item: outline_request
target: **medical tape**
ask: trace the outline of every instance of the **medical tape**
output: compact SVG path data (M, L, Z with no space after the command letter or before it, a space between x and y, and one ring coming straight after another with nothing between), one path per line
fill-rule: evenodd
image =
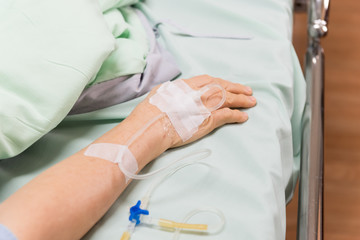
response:
M168 168L172 165L188 157L193 156L202 152L194 152L178 159L163 167L152 172L140 175L136 174L138 170L138 165L135 157L129 149L129 146L149 128L153 124L166 115L169 119L174 128L184 142L190 138L197 131L200 124L211 115L211 112L221 107L225 101L226 92L219 84L209 84L198 90L194 90L190 87L182 80L177 80L173 82L168 82L159 87L156 93L150 98L149 102L157 107L163 112L152 119L130 138L126 145L113 144L109 143L101 143L91 144L86 150L84 154L86 156L101 158L117 164L125 176L126 184L131 179L145 179L154 175ZM208 108L204 106L201 100L202 95L213 87L218 88L222 91L222 98L218 104Z
M138 170L138 165L136 159L127 146L123 145L107 143L99 143L95 144L91 144L86 150L84 154L86 156L101 158L117 164L126 177L125 178L127 183L133 174L134 175Z
M143 180L153 176L169 168L179 162L192 157L196 159L192 162L198 161L207 157L212 153L209 149L202 149L191 152L181 157L158 169L148 173L142 174L135 174L138 170L138 165L136 159L131 152L127 146L123 145L114 144L108 143L96 143L98 144L93 144L88 147L83 155L87 156L100 158L117 164L125 176L126 183L131 179Z
M203 122L207 118L211 115L211 111L215 110L222 106L225 100L225 90L220 85L214 84L209 85L197 91L188 86L183 80L180 79L175 81L162 84L154 95L150 98L149 102L154 105L167 115L176 131L183 141L184 142L192 137L194 133L198 131L198 128ZM201 95L205 92L209 90L212 86L216 86L222 90L222 98L219 104L215 106L216 109L213 108L209 109L205 107L201 100Z

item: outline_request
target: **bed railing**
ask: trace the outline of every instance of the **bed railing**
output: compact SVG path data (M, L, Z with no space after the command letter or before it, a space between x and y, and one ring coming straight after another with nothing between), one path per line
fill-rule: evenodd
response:
M324 184L323 180L324 172L324 91L324 53L319 40L326 35L328 30L327 26L329 13L329 0L307 0L306 3L308 11L308 47L305 62L305 76L307 84L307 96L305 114L302 156L300 169L299 188L298 225L297 236L297 240L323 240L323 208ZM295 8L303 7L304 1L298 0L302 3L295 4Z

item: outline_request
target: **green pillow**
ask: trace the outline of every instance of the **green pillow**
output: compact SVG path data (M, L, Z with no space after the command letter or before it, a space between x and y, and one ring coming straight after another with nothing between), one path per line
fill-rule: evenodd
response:
M109 55L115 49L116 42L103 16L101 8L97 1L79 0L22 0L18 1L8 0L1 0L0 5L0 145L0 159L15 156L24 150L46 133L56 126L67 114L87 84L94 79L102 64Z

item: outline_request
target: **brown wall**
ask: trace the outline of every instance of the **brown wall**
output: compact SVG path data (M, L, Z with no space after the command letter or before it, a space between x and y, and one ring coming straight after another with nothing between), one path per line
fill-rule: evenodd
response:
M331 0L329 31L328 35L322 42L325 52L325 175L324 236L326 240L360 239L360 1L354 0ZM300 60L302 61L306 46L306 15L296 13L294 21L294 44ZM294 199L287 208L287 240L296 240L296 231L297 199Z

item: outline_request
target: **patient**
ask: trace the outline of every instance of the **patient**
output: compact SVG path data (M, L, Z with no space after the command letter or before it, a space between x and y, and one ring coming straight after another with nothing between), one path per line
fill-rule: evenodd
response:
M124 175L116 164L99 158L84 156L85 148L45 171L11 196L0 205L0 223L7 228L19 239L79 239L101 218L128 185ZM225 103L201 124L198 131L188 140L184 142L172 127L163 127L169 123L169 119L160 119L144 132L141 138L137 138L129 148L136 159L140 170L151 161L168 149L190 143L204 136L222 125L232 123L244 123L248 118L248 114L235 108L247 108L255 106L256 102L249 87L205 75L184 80L192 89L199 89L208 84L215 83L220 84L226 91L226 98ZM139 104L125 120L96 140L94 143L109 143L125 145L130 138L150 120L162 112L156 107L149 103L149 98L156 93L157 86L150 93L144 101ZM12 239L11 234L1 230L0 224L0 239ZM203 98L204 104L212 105L211 101L216 101L215 97Z

